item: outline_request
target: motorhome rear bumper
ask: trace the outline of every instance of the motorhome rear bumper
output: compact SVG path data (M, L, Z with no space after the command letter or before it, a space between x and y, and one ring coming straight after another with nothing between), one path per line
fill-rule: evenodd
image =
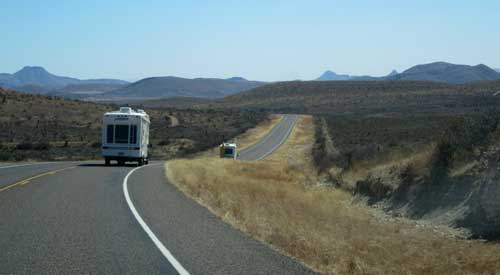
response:
M141 152L141 150L127 150L113 149L109 148L111 149L103 149L101 153L103 157L116 158L139 158L144 157L144 152Z

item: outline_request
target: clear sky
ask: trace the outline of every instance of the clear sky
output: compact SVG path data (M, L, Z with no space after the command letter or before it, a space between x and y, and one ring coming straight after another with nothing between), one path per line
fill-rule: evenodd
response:
M395 69L400 71L417 64L439 61L474 65L480 63L493 67L500 67L500 1L431 0L413 1L292 1L257 1L135 1L131 0L109 1L2 0L0 7L0 72L12 73L26 65L41 65L53 73L83 78L103 77L136 80L144 77L172 75L186 77L222 77L241 76L251 79L271 81L315 78L328 68L338 73L384 75Z

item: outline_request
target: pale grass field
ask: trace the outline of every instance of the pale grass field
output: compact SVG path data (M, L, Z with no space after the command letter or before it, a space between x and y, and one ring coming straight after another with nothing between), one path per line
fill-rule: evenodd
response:
M355 202L349 193L322 185L311 163L311 149L314 138L314 128L311 116L303 116L285 144L267 159L255 162L246 162L210 157L203 157L187 160L181 159L167 162L167 178L182 191L209 209L227 223L278 250L297 259L313 269L326 274L500 274L500 245L455 239L443 236L429 229L417 228L412 223L401 221L388 222L376 217L374 210Z

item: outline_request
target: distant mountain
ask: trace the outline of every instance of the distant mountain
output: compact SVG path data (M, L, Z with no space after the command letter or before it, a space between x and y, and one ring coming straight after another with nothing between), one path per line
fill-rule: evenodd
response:
M482 64L474 66L464 65L459 65L443 62L436 62L434 63L419 65L413 67L399 74L389 76L384 79L391 80L420 80L453 83L458 84L476 81L494 80L500 79L500 73Z
M86 85L88 84L107 85L125 85L130 83L130 82L122 80L114 79L88 79L86 80L81 80L78 84Z
M27 66L12 75L23 85L35 85L46 88L56 88L71 84L76 84L81 80L74 78L57 76L52 74L47 71L42 67L36 66Z
M59 89L53 90L47 93L47 95L64 97L67 98L80 99L105 94L105 93L119 89L125 86L124 84L100 84L96 83L96 84L91 83L89 84L71 84Z
M227 78L227 80L232 81L241 81L245 82L243 81L248 81L248 80L242 77L230 77L232 78Z
M434 63L418 65L400 73L394 70L385 77L359 76L354 76L346 74L342 75L339 75L331 71L327 71L320 76L317 80L329 81L350 80L364 81L371 80L416 80L440 82L459 84L476 81L495 80L500 79L500 69L494 70L482 64L474 66L464 65L459 65L443 62L434 62Z
M21 82L17 79L11 74L4 73L0 73L0 87L13 87L21 85Z
M199 78L191 79L169 76L165 77L155 77L143 79L117 90L105 94L106 100L111 98L120 99L127 98L135 100L142 100L158 98L179 97L179 96L186 97L218 98L248 90L264 85L264 82L250 81L240 77L227 79L205 78ZM97 101L103 98L96 98Z
M69 85L92 84L103 84L120 85L129 84L126 81L113 79L97 79L81 80L76 78L61 76L59 76L52 74L42 67L38 66L26 66L13 74L4 73L0 74L0 87L4 87L21 91L38 93L42 93L59 89Z
M111 91L116 90L125 86L124 84L116 84L102 83L104 84L96 83L86 83L84 84L76 84L68 85L64 87L57 90L56 91L56 92L61 93L88 93L97 92L101 93L102 92L107 92Z
M17 86L16 90L26 93L35 94L47 94L51 92L51 90L37 85L28 84L30 85Z
M327 70L318 78L315 80L322 81L338 81L357 80L361 81L368 80L376 80L379 78L366 75L360 76L344 74L337 74L333 71Z
M386 76L388 77L393 76L399 74L397 71L398 70L393 70Z
M333 81L348 80L352 77L349 75L344 74L340 75L335 73L335 72L328 70L327 70L318 78L317 79L317 80L322 81Z
M494 70L500 73L500 68L497 68Z

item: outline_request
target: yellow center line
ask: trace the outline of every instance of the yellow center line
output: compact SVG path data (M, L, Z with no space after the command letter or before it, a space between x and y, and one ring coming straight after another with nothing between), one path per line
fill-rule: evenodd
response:
M35 179L45 176L49 175L53 175L62 171L75 168L77 166L70 166L72 167L68 167L60 169L54 170L47 172L28 178L24 179L13 184L7 186L0 189L0 193L1 192L5 191L13 187L20 185L24 185L30 182Z

